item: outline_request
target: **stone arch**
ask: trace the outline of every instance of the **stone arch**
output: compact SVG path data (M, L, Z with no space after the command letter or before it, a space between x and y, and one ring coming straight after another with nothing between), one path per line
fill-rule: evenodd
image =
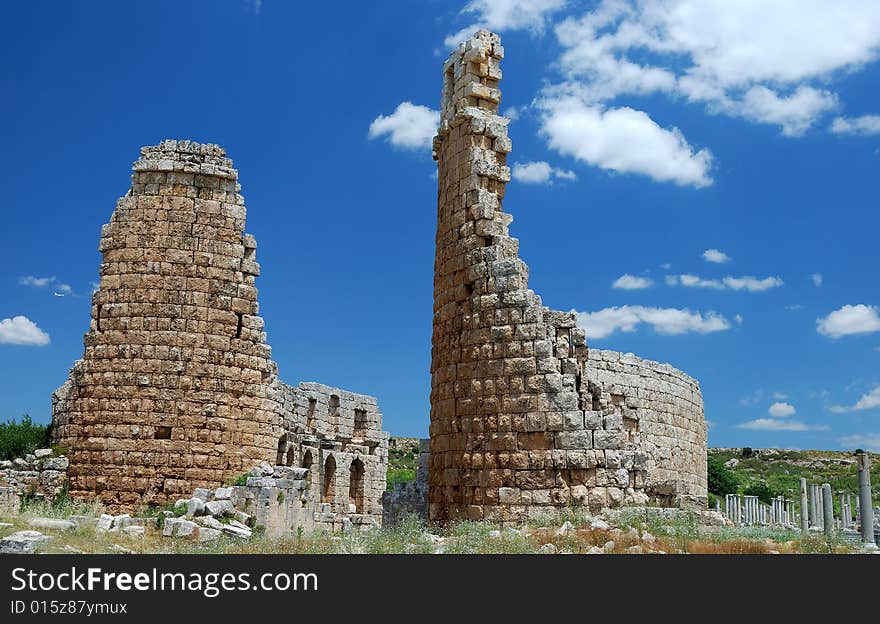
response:
M285 433L280 436L277 447L276 461L276 465L285 465L285 457L287 450L287 434Z
M332 504L334 502L335 494L336 468L336 461L333 455L329 455L325 461L324 470L322 492L322 503L328 503Z
M349 503L355 505L355 513L360 514L364 512L364 497L365 475L365 465L359 457L354 459L350 467Z
M303 453L301 466L306 469L310 470L313 463L313 457L311 449L306 449L304 453Z

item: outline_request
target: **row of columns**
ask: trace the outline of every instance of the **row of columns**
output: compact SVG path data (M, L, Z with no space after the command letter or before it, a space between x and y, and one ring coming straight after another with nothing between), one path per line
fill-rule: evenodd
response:
M738 525L792 525L795 521L795 502L781 497L774 498L769 506L762 504L756 496L742 496L735 494L726 494L725 499L724 515ZM811 527L821 527L827 537L833 536L836 524L833 511L833 496L830 484L808 484L805 478L800 479L800 529L806 533ZM858 470L859 493L855 499L856 507L856 526L860 526L862 539L865 544L875 544L873 509L871 498L870 471L870 455L860 451L856 455ZM852 494L840 492L841 516L839 522L840 529L853 529L852 502ZM715 507L720 511L720 503Z
M735 523L748 526L755 525L789 525L794 517L794 501L779 497L772 500L770 505L762 504L757 496L729 494L725 496L725 515Z

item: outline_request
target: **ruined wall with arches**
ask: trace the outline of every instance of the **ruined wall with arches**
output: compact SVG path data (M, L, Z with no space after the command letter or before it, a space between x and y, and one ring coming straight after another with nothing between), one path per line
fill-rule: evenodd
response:
M308 493L305 497L317 523L339 524L344 517L354 525L381 523L382 507L381 498L386 486L389 433L382 431L382 417L375 398L312 382L303 382L296 387L278 383L285 418L278 446L278 464L307 469Z

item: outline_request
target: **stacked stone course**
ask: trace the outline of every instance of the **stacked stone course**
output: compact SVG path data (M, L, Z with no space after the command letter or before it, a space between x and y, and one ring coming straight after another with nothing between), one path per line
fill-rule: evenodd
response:
M360 504L378 517L387 461L387 435L383 433L375 399L307 383L295 389L280 383L259 311L255 281L260 272L254 236L244 233L246 211L237 172L221 147L170 139L143 149L133 168L131 189L119 200L110 222L102 228L99 250L103 255L99 288L93 296L90 330L85 337L84 357L76 362L66 383L53 394L53 443L70 450L70 495L77 497L97 497L110 507L131 507L142 501L167 504L198 487L213 489L258 465L300 455L300 444L321 446L322 456L337 452L342 468L337 481L341 493L328 513L347 514L347 468L362 454L366 502ZM340 402L332 421L320 419L307 423L308 396L318 396L318 412L327 414L325 393ZM354 405L366 414L354 431Z
M505 160L512 147L507 134L507 120L497 115L503 51L498 35L481 30L455 50L445 64L440 127L434 141L434 157L438 162L438 203L435 268L428 510L430 519L442 521L459 518L518 521L564 507L598 508L646 502L646 483L658 477L648 476L649 468L659 466L671 475L676 469L659 454L651 459L617 404L631 393L604 397L601 383L590 386L585 332L577 326L575 313L549 310L528 286L528 267L518 256L518 241L507 232L513 217L501 209L510 171ZM646 396L629 398L632 405L640 397L648 411L663 394L646 383ZM659 421L651 429L650 443L667 448L666 433ZM689 417L702 422L702 404L697 387ZM705 480L691 493L705 500ZM702 457L705 462L705 427L702 423ZM700 424L694 424L696 446ZM688 426L672 423L684 432Z

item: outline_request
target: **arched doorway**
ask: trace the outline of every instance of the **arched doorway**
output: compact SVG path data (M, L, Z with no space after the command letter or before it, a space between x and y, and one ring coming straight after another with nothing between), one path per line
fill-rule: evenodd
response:
M336 461L334 457L330 455L325 462L324 471L324 475L322 493L322 503L334 503L335 491Z
M365 467L360 458L356 458L352 463L350 469L349 502L355 506L355 513L363 513L364 495Z

